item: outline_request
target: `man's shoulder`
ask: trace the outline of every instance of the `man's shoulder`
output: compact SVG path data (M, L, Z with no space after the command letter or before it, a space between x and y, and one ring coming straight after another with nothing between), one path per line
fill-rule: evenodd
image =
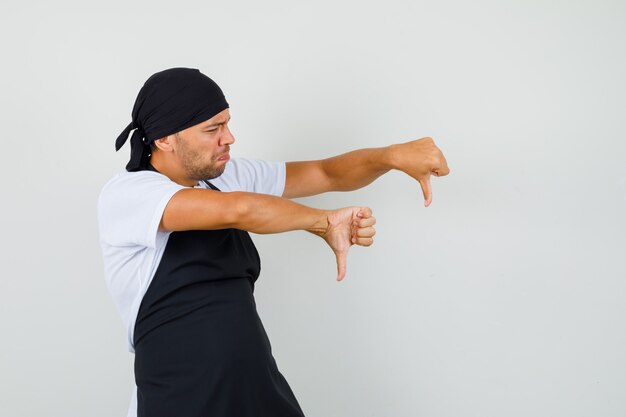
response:
M285 162L281 161L266 160L243 157L233 157L226 166L225 170L221 176L214 180L227 189L268 193L274 193L275 183L284 181L285 171Z
M149 194L167 193L184 187L174 182L164 175L160 173L152 171L144 171L130 172L124 171L116 174L105 183L100 192L98 199L98 207L105 206L120 200L132 201L145 198Z
M139 171L137 172L121 172L113 176L103 187L98 198L97 209L100 233L102 242L112 246L132 246L136 245L154 247L160 216L171 197L177 192L185 187L172 181L165 175L152 171Z
M116 174L107 181L103 187L103 189L128 184L139 184L149 182L161 182L165 183L172 182L168 177L155 171L144 170L134 172L122 171Z
M105 183L101 190L101 194L122 189L162 185L166 186L174 184L168 177L157 172L144 170L146 171L129 172L127 171L120 172L115 175Z

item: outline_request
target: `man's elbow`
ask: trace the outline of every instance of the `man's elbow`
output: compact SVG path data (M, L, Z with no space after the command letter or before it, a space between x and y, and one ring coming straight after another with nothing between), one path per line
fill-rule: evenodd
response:
M229 200L223 207L222 217L226 228L236 228L243 229L249 217L252 210L252 202L250 197L244 192L231 192L227 194Z

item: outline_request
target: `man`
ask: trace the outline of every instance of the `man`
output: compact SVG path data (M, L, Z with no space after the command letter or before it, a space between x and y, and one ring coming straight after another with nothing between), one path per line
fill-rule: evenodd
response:
M347 253L351 245L370 246L373 242L375 220L369 207L349 207L333 210L312 209L288 199L335 191L348 191L364 187L392 168L402 170L420 182L427 207L431 201L430 175L448 175L446 159L430 138L380 148L362 149L324 160L281 163L230 157L230 146L236 141L228 127L231 111L219 86L196 69L174 68L151 75L140 91L133 109L133 120L116 140L118 151L133 129L131 156L125 172L116 175L103 187L98 203L98 215L107 284L127 328L129 350L135 353L135 378L137 387L128 416L169 417L223 416L244 417L305 415L272 356L270 343L257 312L252 290L260 272L260 258L248 233L276 233L302 229L322 237L336 255L338 282L345 278Z

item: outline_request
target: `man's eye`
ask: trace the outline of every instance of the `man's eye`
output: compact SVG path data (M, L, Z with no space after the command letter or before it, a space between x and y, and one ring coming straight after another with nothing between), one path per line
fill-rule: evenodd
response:
M205 131L207 132L213 132L217 130L218 129L211 129L209 130Z

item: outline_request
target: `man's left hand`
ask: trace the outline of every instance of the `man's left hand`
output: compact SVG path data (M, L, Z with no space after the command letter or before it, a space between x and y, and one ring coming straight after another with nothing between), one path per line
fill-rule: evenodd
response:
M427 137L400 144L390 146L390 154L391 162L393 167L406 173L418 181L422 189L425 201L423 202L426 208L432 203L432 192L430 182L430 175L443 176L448 175L450 171L448 167L447 162L442 152L435 144L432 138Z

